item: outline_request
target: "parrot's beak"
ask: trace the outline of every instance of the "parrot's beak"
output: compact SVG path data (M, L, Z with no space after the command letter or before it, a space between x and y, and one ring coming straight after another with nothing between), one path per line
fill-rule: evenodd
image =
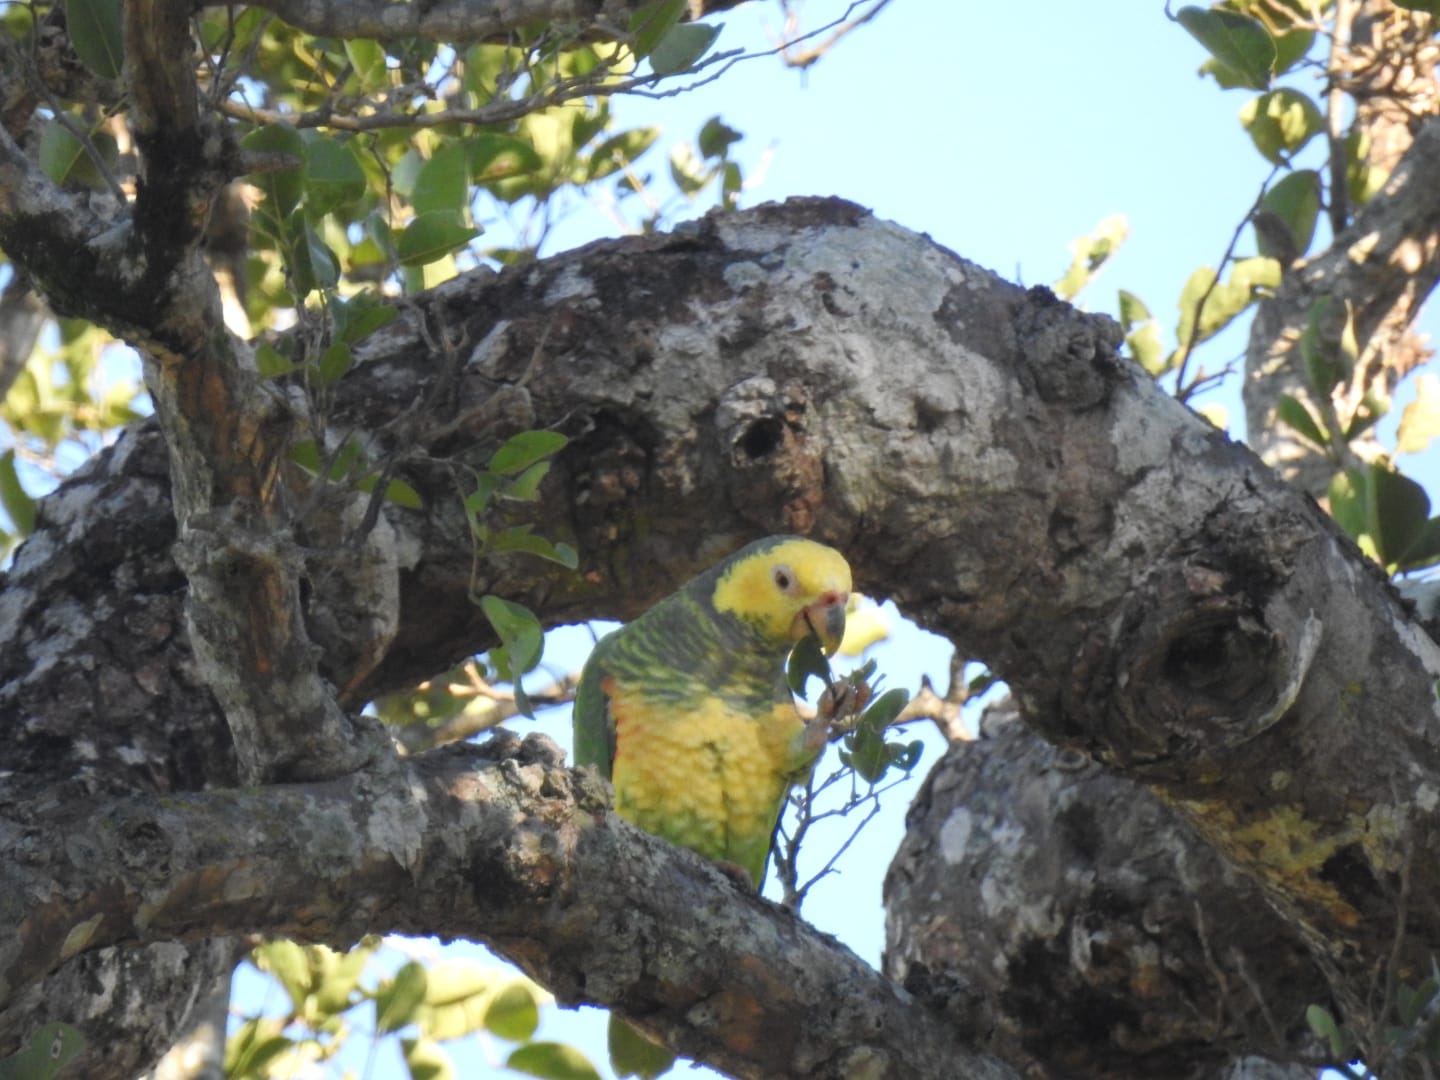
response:
M845 633L848 593L828 592L802 610L797 620L803 633L807 629L815 634L827 656L833 656L839 648Z

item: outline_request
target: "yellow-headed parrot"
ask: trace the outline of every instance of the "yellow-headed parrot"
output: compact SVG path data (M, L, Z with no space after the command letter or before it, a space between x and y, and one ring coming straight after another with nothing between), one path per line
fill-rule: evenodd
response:
M757 888L762 881L774 831L788 788L806 774L826 742L825 724L807 725L798 714L784 676L785 659L798 641L813 632L828 655L835 652L843 636L852 575L845 559L832 548L799 537L776 536L750 544L688 583L638 618L600 640L585 666L577 692L573 719L576 764L596 764L614 784L616 812L639 827L718 861L739 866Z

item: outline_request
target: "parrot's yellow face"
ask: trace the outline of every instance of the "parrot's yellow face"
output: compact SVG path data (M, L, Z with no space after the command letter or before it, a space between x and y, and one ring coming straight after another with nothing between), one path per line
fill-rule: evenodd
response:
M838 551L813 541L794 539L780 543L758 555L735 563L717 582L713 598L714 608L761 626L766 636L778 642L796 642L813 631L829 656L836 652L844 635L846 606L852 585L849 565Z

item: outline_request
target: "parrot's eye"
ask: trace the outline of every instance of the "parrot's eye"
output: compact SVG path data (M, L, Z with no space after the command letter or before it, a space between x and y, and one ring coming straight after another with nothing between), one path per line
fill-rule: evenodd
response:
M778 588L787 593L791 591L795 583L794 575L786 565L775 566L772 572L773 579Z

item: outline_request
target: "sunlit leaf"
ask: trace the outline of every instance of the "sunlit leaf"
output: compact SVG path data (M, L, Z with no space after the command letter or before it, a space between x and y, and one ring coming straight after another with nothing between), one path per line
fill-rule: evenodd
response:
M389 86L389 81L385 50L379 42L367 39L345 39L343 43L346 54L352 65L360 90L369 94Z
M300 1012L311 989L311 969L303 947L293 941L281 939L267 942L257 947L254 952L255 963L262 970L274 976L284 989L290 999L293 1011Z
M494 1034L509 1041L522 1042L531 1038L538 1027L539 1021L538 1006L533 988L528 983L517 980L505 985L490 1001L484 1017L484 1026Z
M417 962L411 961L403 965L392 978L383 982L375 994L376 1012L376 1029L382 1033L393 1032L411 1023L424 1000L428 980L425 968Z
M478 228L462 225L455 213L442 211L422 215L411 221L400 235L396 249L399 262L405 266L419 267L438 260L466 245L482 231Z
M1229 11L1187 6L1176 13L1176 19L1216 60L1240 79L1244 85L1257 90L1267 89L1276 58L1275 43L1265 27L1255 19Z
M817 677L827 685L830 680L830 670L829 661L819 640L814 634L807 633L793 649L787 663L787 683L793 693L802 695L806 693L806 685L811 677Z
M35 500L23 489L17 474L14 449L7 449L0 456L0 503L14 525L16 534L27 537L34 531L36 516Z
M511 681L534 668L540 658L543 645L543 631L537 618L528 608L488 593L480 599L480 607L499 637L507 653L508 670L501 673Z
M1440 432L1440 378L1432 373L1422 373L1416 381L1416 397L1402 412L1397 434L1396 452L1401 453L1417 453L1423 451Z
M448 213L457 222L469 201L469 171L466 147L456 142L441 148L420 168L410 197L418 218L429 214Z
M712 116L703 124L697 137L697 145L702 156L706 158L723 158L728 152L730 146L743 138L743 134L724 123L719 116Z
M520 1047L513 1051L506 1060L506 1066L514 1071L548 1080L600 1080L600 1076L594 1067L580 1051L571 1046L554 1042L533 1042Z
M522 472L537 462L556 453L568 443L568 437L558 432L546 430L531 430L516 434L505 441L491 457L487 467L490 471L500 475L512 475Z
M259 128L245 136L241 141L242 149L276 156L272 163L275 167L248 177L251 183L265 193L271 214L279 221L287 219L299 202L304 190L305 143L297 130L288 125L276 123ZM293 160L293 164L280 167L282 157Z
M1288 231L1295 256L1305 255L1312 243L1321 204L1321 178L1315 170L1300 170L1286 176L1267 191L1261 201L1260 212L1271 214ZM1257 228L1258 245L1262 254L1277 257L1282 253L1271 245L1265 232Z
M690 69L709 49L720 32L721 27L692 23L682 23L671 26L649 54L649 60L652 70L658 75L671 75Z
M686 8L686 0L654 0L654 2L642 5L630 16L629 29L634 38L632 47L636 59L642 59L649 55L660 41L677 23Z
M1375 538L1381 564L1389 566L1401 563L1419 539L1429 516L1430 501L1423 487L1408 477L1380 463L1373 463L1369 468L1368 489L1372 507L1371 535Z
M665 1047L651 1041L618 1016L612 1014L608 1025L607 1046L612 1069L618 1078L637 1077L641 1080L653 1080L670 1070L676 1061L675 1056Z
M1240 111L1240 119L1259 152L1274 164L1282 164L1296 153L1314 136L1324 130L1324 118L1319 108L1307 95L1286 87L1261 95L1247 103Z
M1316 419L1307 406L1291 395L1281 394L1276 406L1276 413L1279 420L1288 425L1322 451L1328 449L1329 439L1320 421Z
M430 1039L414 1039L406 1038L401 1040L403 1058L412 1080L455 1080L457 1074L449 1056L438 1043Z
M306 144L307 163L304 184L307 210L314 218L357 200L366 192L366 181L364 173L350 143L326 136L316 136Z

